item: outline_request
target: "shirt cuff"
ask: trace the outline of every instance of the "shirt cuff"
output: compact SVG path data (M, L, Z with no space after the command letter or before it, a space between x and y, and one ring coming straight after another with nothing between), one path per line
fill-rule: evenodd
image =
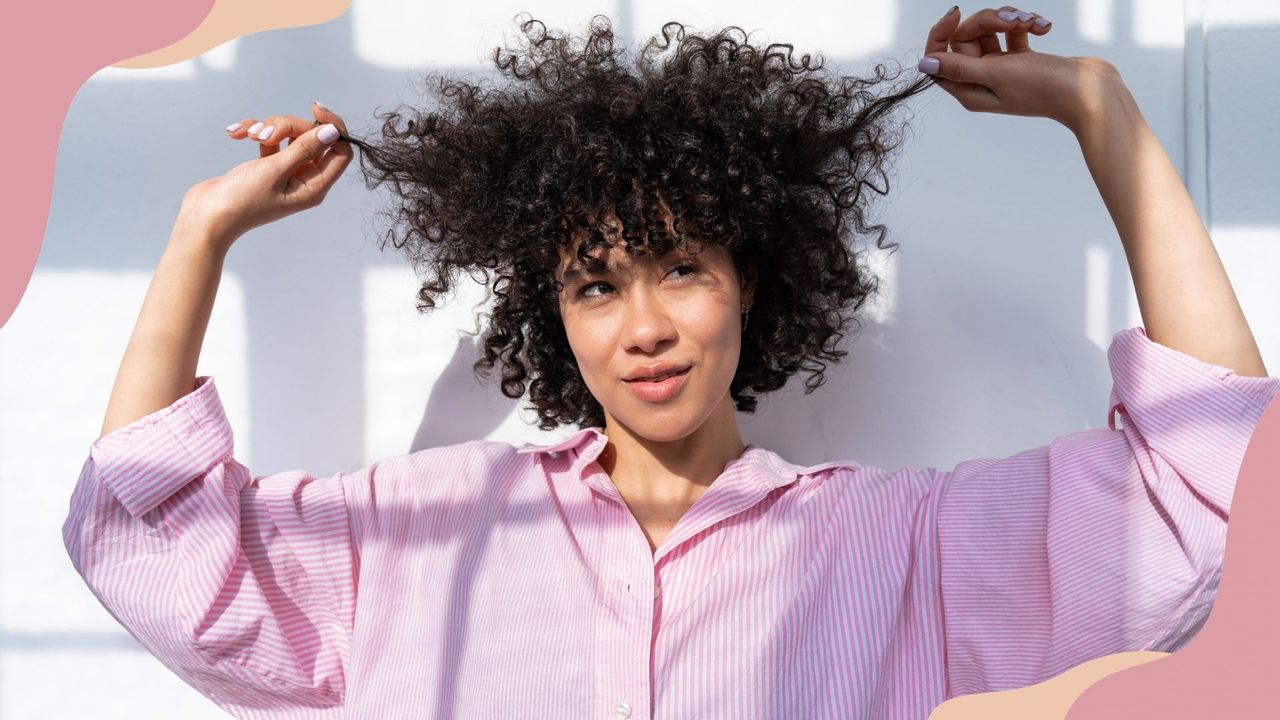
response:
M1107 353L1113 381L1107 418L1110 429L1117 429L1115 417L1118 410L1126 428L1136 431L1146 446L1169 462L1182 477L1186 478L1219 507L1228 509L1236 478L1246 448L1267 405L1280 390L1280 379L1243 376L1226 367L1210 363L1151 340L1141 326L1116 332Z
M98 478L133 517L140 517L156 507L190 481L207 473L209 469L233 451L233 434L211 376L198 376L193 390L165 407L111 432L92 443L90 453Z

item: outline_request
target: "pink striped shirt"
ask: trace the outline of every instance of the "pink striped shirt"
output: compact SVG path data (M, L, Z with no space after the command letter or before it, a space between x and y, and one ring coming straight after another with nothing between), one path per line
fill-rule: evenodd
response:
M654 551L596 458L607 439L594 427L546 447L477 441L385 458L359 471L322 478L297 469L257 478L234 459L232 434L211 376L199 376L191 394L92 443L62 531L72 561L101 602L158 660L236 717L465 718L922 718L950 696L1030 685L1097 656L1128 650L1175 648L1199 628L1216 594L1233 487L1252 431L1280 380L1244 377L1150 341L1140 326L1116 333L1107 354L1114 384L1105 428L1074 431L1009 458L968 460L949 471L907 468L889 471L849 461L801 467L755 445L734 459Z

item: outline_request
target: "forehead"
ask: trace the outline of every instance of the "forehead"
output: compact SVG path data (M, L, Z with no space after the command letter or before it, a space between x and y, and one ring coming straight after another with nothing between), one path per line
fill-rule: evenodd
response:
M693 257L710 250L713 257L703 257L707 261L714 261L721 252L727 257L727 249L704 241L697 229L687 223L681 223L681 236L670 249L655 256L651 245L638 255L630 253L623 238L623 223L612 207L606 206L599 210L588 214L587 223L593 223L607 245L592 247L584 262L577 257L580 246L589 239L589 232L582 226L572 226L569 243L558 246L559 261L554 273L562 282L577 277L613 273L623 273L637 266L645 266L674 259ZM675 237L676 221L663 197L658 194L658 211L668 236Z
M689 242L687 247L676 245L656 258L651 250L639 255L633 255L625 250L623 244L619 242L593 252L588 259L589 265L584 266L577 257L577 242L571 247L560 247L560 263L556 271L563 280L590 275L613 273L622 274L637 266L644 266L670 259L689 258L701 255L706 260L709 252L714 258L715 252L724 248Z

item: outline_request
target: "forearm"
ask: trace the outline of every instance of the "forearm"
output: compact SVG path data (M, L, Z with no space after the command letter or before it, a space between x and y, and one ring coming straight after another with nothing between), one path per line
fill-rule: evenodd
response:
M1092 108L1073 129L1079 141L1084 159L1118 231L1129 264L1145 329L1152 340L1210 363L1232 368L1239 375L1261 377L1267 375L1258 347L1210 237L1171 161L1146 123L1132 96L1117 76L1099 81Z
M121 364L111 395L102 431L105 435L168 405L194 389L196 365L215 299L228 244L215 242L197 227L179 221L158 264Z

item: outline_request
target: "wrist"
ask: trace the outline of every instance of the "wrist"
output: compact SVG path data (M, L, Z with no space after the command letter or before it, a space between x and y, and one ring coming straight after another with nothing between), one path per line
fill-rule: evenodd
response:
M1131 93L1117 69L1105 60L1092 57L1073 58L1079 65L1076 96L1071 105L1073 111L1058 120L1083 142L1103 127L1118 121L1127 123L1141 117Z
M169 245L177 248L194 250L224 256L234 242L235 238L225 233L219 232L206 223L186 218L181 215L175 223L170 236Z

